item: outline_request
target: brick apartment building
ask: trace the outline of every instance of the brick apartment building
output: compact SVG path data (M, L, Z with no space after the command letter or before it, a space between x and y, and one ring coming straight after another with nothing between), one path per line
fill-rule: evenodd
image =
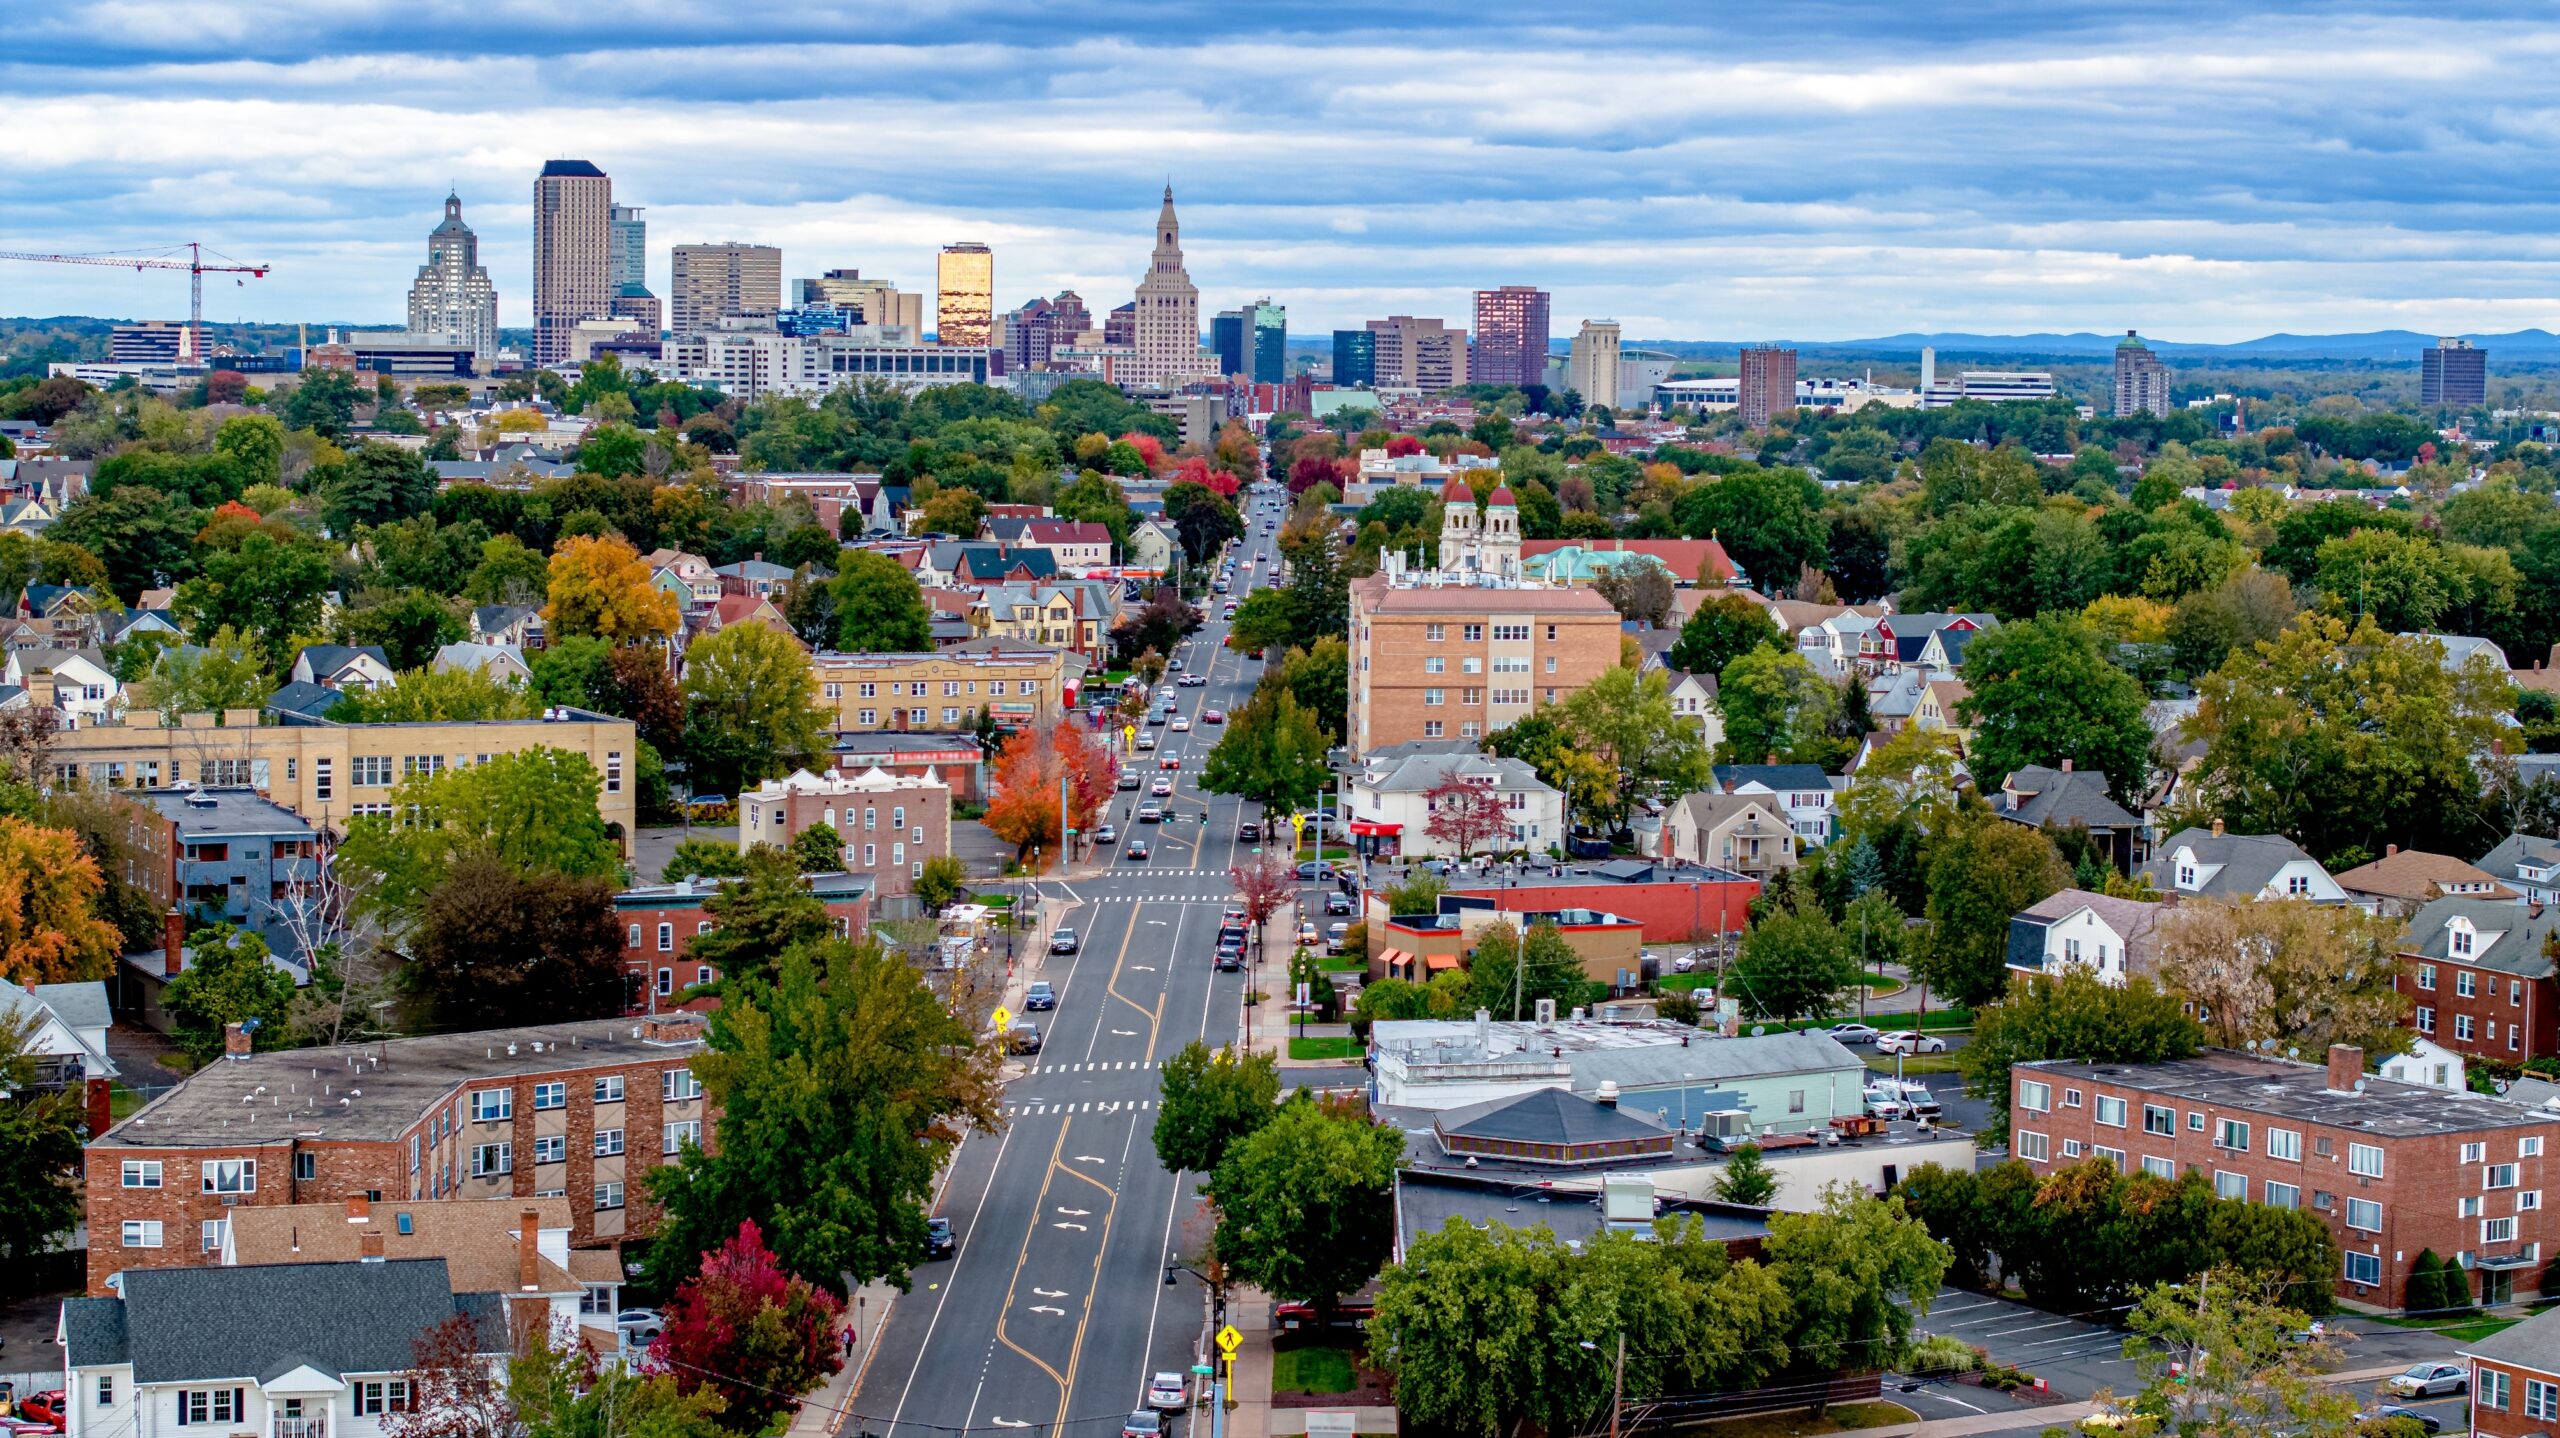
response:
M895 896L909 892L928 858L950 852L951 788L930 774L896 775L875 768L856 775L818 776L803 770L739 796L739 852L759 843L786 848L801 832L823 823L838 830L845 871L872 878L877 896Z
M2325 1216L2345 1255L2335 1290L2342 1297L2389 1309L2403 1308L2407 1275L2423 1250L2462 1264L2481 1303L2501 1304L2539 1279L2546 1246L2560 1234L2541 1198L2554 1178L2546 1151L2560 1135L2560 1116L2482 1095L2455 1093L2366 1075L2360 1049L2337 1045L2324 1066L2214 1050L2189 1060L2133 1065L2023 1063L2012 1070L2012 1152L2041 1174L2095 1157L2164 1177L2205 1173L2221 1196L2310 1209Z
M1051 723L1070 702L1085 665L1059 649L981 641L934 653L816 654L810 659L824 708L833 711L830 727L841 733L862 731L945 732L966 729L981 707L988 710L997 724L1008 729Z
M2560 929L2560 909L2483 897L2442 897L2426 903L2412 916L2398 959L2396 987L2413 1002L2409 1023L2418 1033L2458 1053L2515 1063L2560 1054L2560 985L2555 985L2555 962L2544 947Z
M2460 1349L2460 1356L2471 1361L2469 1432L2477 1438L2520 1438L2549 1433L2560 1419L2560 1310L2548 1310Z
M1435 576L1411 578L1383 572L1350 585L1351 676L1349 744L1355 755L1418 739L1476 739L1578 691L1619 663L1620 615L1595 591L1434 582Z
M706 905L729 880L698 875L678 882L625 889L613 896L616 919L625 927L624 976L629 1005L634 1013L658 1013L680 990L719 979L717 968L687 959L691 939L716 927ZM875 891L872 879L865 875L832 873L804 875L803 880L825 905L841 937L858 940L870 930Z
M200 1266L218 1261L231 1210L247 1206L468 1198L570 1197L572 1246L610 1245L648 1233L655 1217L641 1180L688 1141L708 1142L712 1115L689 1065L702 1050L701 1025L690 1015L637 1021L609 1020L254 1054L235 1030L229 1052L86 1146L87 1291L103 1296L122 1269Z

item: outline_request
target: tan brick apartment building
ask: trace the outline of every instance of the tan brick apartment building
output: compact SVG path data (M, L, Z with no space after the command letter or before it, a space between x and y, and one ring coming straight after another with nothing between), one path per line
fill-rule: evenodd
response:
M351 815L391 812L391 789L411 774L458 768L541 746L586 756L601 778L599 813L626 847L636 823L636 730L631 720L573 709L554 709L551 717L515 720L348 724L296 715L264 723L258 710L183 715L179 725L163 725L155 712L132 711L124 721L59 732L51 741L48 762L57 778L115 788L162 788L182 782L205 787L246 786L319 826L342 832Z
M2216 1050L2188 1060L2139 1065L2021 1064L2012 1069L2012 1153L2041 1174L2099 1156L2128 1171L2205 1174L2221 1196L2311 1209L2324 1215L2344 1252L2338 1295L2384 1308L2402 1308L2407 1274L2423 1250L2463 1265L2481 1302L2503 1303L2539 1278L2548 1244L2560 1237L2542 1200L2560 1172L2547 1168L2560 1117L2483 1095L2459 1094L2365 1075L2361 1050L2339 1045L2322 1066Z
M1358 754L1418 739L1475 739L1526 716L1538 705L1558 703L1619 664L1620 615L1595 591L1444 582L1442 576L1412 576L1383 571L1350 584L1351 664L1349 746Z
M606 1245L647 1233L654 1218L641 1179L688 1141L707 1142L711 1115L689 1065L702 1049L700 1022L686 1015L664 1019L598 1021L225 1057L200 1071L88 1145L85 1155L89 1293L104 1296L115 1273L131 1267L192 1267L216 1261L229 1212L246 1206L465 1198L568 1197L574 1246Z
M856 774L815 775L803 770L739 796L739 852L759 843L786 848L801 832L823 823L839 831L845 871L871 878L881 896L909 893L927 858L950 852L952 789L930 774L894 774L875 768Z
M1049 723L1063 712L1084 672L1084 664L1060 650L982 640L933 653L875 654L816 653L811 660L823 707L833 712L832 727L839 732L888 731L917 732L953 731L966 727L981 707L989 710L998 724L1008 729Z

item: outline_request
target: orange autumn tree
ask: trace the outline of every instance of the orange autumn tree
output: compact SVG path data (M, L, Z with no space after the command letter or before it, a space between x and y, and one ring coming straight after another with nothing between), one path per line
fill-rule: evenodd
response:
M562 540L550 560L545 620L553 636L590 635L618 645L671 636L681 620L681 608L673 595L655 587L649 566L631 544L614 536L579 536Z
M72 830L41 827L16 818L0 818L0 977L13 984L69 982L103 978L108 974L120 939L115 929L93 911L105 888L100 872Z
M995 793L983 820L990 831L1015 845L1017 857L1027 857L1036 846L1040 851L1044 868L1059 847L1061 777L1066 777L1071 825L1088 832L1112 793L1117 767L1106 745L1080 721L1063 718L1042 729L1024 728L1007 739L994 765Z

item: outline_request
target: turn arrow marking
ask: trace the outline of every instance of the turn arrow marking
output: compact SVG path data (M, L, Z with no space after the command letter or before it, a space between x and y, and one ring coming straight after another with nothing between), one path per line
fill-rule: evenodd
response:
M1036 1313L1046 1314L1056 1316L1064 1316L1064 1309L1043 1305L1030 1307L1029 1311Z
M1086 1225L1060 1221L1053 1223L1053 1226L1062 1230L1089 1231Z
M1048 1290L1035 1287L1034 1292L1036 1296L1052 1298L1069 1296L1066 1291L1058 1290Z
M1072 1217L1083 1217L1090 1216L1090 1211L1059 1206L1054 1210L1060 1214Z
M1079 1155L1074 1157L1073 1161L1098 1164L1106 1162L1102 1157Z
M1011 1420L1001 1417L991 1416L990 1423L994 1426L1001 1428L1028 1428L1034 1425L1026 1421L1018 1420Z

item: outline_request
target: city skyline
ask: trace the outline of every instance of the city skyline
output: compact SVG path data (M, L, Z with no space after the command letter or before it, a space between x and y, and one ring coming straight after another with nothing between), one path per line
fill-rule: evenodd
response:
M780 247L795 274L851 265L920 281L941 244L976 237L1008 256L997 308L1061 290L1122 294L1144 273L1147 214L1166 177L1184 192L1190 269L1212 311L1268 293L1308 336L1396 312L1468 320L1472 290L1525 280L1555 295L1554 334L1602 316L1643 338L1841 338L1923 329L2108 331L2133 326L2176 342L2386 328L2446 333L2560 326L2560 252L2539 186L2541 65L2560 36L2491 14L2369 2L2301 24L2302 6L2038 7L2033 28L1979 6L1958 22L1823 7L1671 25L1520 16L1534 42L1493 14L1420 9L1391 27L1342 32L1285 12L1167 28L1135 10L1098 12L1071 36L991 6L899 15L795 11L788 49L763 42L759 11L673 1L640 19L575 14L531 26L458 4L390 13L302 0L253 32L223 8L180 0L81 1L0 21L16 61L2 77L23 162L1 181L13 247L93 253L195 240L278 266L262 284L222 288L208 317L396 323L419 232L451 184L475 218L508 328L530 322L528 175L557 154L591 157L651 219L650 287L665 291L669 245L736 237ZM170 297L109 275L13 267L0 306L11 314L174 315ZM1250 187L1218 183L1241 154L1269 156ZM1392 114L1399 143L1374 147L1356 130ZM850 66L872 87L834 97Z

